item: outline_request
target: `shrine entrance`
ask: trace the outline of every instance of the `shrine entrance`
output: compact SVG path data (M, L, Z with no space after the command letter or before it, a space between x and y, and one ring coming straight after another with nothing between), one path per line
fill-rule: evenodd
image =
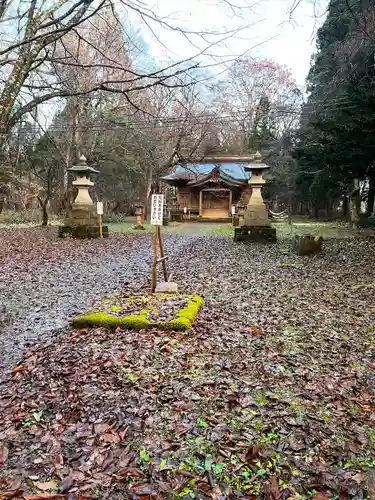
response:
M232 192L230 189L220 188L209 188L200 190L200 208L199 213L200 217L217 219L224 218L228 218L231 212L232 198Z

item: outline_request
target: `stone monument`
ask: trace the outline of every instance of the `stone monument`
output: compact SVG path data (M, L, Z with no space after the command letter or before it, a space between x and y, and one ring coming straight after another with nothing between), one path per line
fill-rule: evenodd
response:
M70 236L70 237L83 239L88 238L99 238L100 234L99 227L99 222L95 206L90 196L89 190L94 184L90 178L91 175L99 172L93 168L88 166L85 157L81 156L79 162L75 165L67 170L75 175L75 180L71 183L78 191L77 195L73 203L68 216L64 221L64 225L59 227L59 236L62 237ZM103 237L108 237L108 226L102 226Z
M234 241L255 241L276 242L276 229L270 227L268 212L263 200L261 190L266 182L263 178L263 172L270 167L261 162L261 156L258 151L254 157L254 162L245 167L245 170L251 172L251 176L248 182L251 189L251 195L245 209L243 218L240 222L240 226L235 228Z

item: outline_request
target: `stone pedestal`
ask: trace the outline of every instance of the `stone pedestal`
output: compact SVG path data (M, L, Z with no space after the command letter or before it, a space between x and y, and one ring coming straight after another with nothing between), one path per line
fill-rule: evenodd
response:
M64 225L59 227L58 231L59 237L70 237L80 239L96 239L100 237L100 231L98 225L94 226L80 225L82 226L72 226ZM109 234L108 231L108 226L102 226L102 232L103 238L107 238Z
M235 228L234 241L239 242L244 242L248 241L255 242L263 242L276 243L276 229L270 227L264 226L265 227L255 226L251 227L247 226L244 226Z

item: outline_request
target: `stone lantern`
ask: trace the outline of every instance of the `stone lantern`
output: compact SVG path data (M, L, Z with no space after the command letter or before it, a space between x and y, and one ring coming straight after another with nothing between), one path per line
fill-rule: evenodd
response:
M96 209L90 195L89 190L94 184L91 179L91 175L99 172L88 165L85 157L81 156L79 161L76 165L66 170L75 176L75 180L71 183L78 191L68 216L64 222L64 225L59 227L59 235L63 237L68 236L75 238L95 238L99 237L99 224L98 217L96 213ZM102 230L104 238L108 236L108 226L103 226Z
M236 228L234 238L235 241L263 241L276 242L276 229L270 227L267 208L264 203L261 190L266 182L263 176L263 172L271 167L261 162L261 156L258 151L254 156L254 162L246 166L244 170L252 173L248 182L251 189L251 195L244 211L243 218L240 222L240 227Z
M145 229L143 225L143 216L144 208L142 203L140 202L136 202L135 205L136 225L134 228L134 229L143 230Z

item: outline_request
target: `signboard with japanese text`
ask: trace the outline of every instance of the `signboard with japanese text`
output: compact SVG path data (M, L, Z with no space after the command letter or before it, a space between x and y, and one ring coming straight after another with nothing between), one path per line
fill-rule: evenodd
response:
M103 207L103 202L97 202L97 214L99 215L103 215L104 212Z
M151 225L160 226L162 226L163 222L163 213L164 195L160 194L154 194L152 195L151 204Z

